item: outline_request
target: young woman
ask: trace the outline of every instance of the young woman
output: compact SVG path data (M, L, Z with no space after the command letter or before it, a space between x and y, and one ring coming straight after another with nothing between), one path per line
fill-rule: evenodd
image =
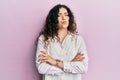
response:
M86 47L84 41L82 37L76 33L76 24L74 20L74 17L70 9L65 5L57 4L59 5L57 5L51 9L46 19L46 21L42 31L41 32L39 37L38 40L36 55L36 65L38 70L40 74L43 74L43 80L81 80L81 74L85 73L87 71L88 67L88 59Z

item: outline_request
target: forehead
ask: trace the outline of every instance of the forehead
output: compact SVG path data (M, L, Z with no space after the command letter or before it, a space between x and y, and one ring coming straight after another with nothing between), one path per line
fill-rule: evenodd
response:
M66 9L62 7L62 8L59 9L59 13L67 13L68 12L67 9Z

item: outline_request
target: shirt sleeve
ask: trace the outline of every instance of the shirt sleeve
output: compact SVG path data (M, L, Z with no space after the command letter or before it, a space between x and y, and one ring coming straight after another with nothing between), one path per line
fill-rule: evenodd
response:
M44 45L43 42L43 38L41 35L38 40L37 48L36 53L36 60L35 58L36 66L37 68L39 73L42 74L49 74L54 75L58 74L56 75L64 73L64 71L57 67L51 65L47 63L42 63L38 62L38 56L41 54L40 51L46 51L44 47L42 46Z
M79 44L79 48L78 52L82 52L80 53L84 54L85 59L83 60L85 61L80 61L68 62L64 62L64 71L67 72L74 73L78 73L82 74L87 72L88 66L88 57L85 43L82 37L80 37L78 41L79 41L78 44Z

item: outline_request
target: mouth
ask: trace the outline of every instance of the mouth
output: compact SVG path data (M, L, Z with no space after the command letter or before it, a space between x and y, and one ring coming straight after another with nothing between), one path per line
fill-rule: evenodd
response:
M62 24L66 24L68 22L66 21L62 21Z

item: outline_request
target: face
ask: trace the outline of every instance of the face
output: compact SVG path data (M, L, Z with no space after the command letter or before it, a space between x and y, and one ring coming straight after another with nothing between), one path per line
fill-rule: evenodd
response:
M69 18L67 10L65 8L61 8L59 9L58 18L58 25L59 29L62 28L67 28L69 24Z

